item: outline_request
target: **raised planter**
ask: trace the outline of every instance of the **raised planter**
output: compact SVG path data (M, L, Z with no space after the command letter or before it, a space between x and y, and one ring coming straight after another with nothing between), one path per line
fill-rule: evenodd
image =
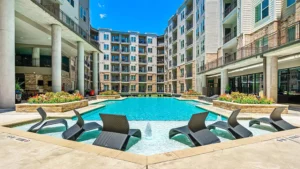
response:
M107 99L112 100L121 98L121 96L119 95L97 95L97 99Z
M181 97L185 99L198 99L199 96L202 96L200 95L182 95Z
M88 105L88 100L80 100L82 101L77 101L64 103L50 104L31 104L27 103L21 104L16 104L16 112L26 112L28 113L33 112L37 112L36 109L40 107L41 107L48 113L61 113L76 109L89 106Z
M276 104L243 104L228 102L216 100L213 101L213 106L216 107L222 108L228 110L232 110L232 111L237 109L241 109L241 113L262 113L269 114L275 109L273 108L281 107L285 107L285 109L283 113L286 114L288 113L288 105Z

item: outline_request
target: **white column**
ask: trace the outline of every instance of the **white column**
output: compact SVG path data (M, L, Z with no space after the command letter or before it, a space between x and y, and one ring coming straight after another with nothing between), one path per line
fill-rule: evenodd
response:
M98 95L98 73L99 75L98 68L98 52L93 52L93 88L95 91L95 95Z
M15 104L15 0L0 0L0 65L0 75L1 79L0 86L0 109L5 108L14 108Z
M206 86L207 82L206 75L204 74L202 75L201 76L201 93L205 95L207 95L207 88L206 90L207 84Z
M32 60L33 58L32 66L39 67L40 67L40 48L34 47L32 51Z
M225 94L226 88L226 87L228 84L228 70L227 69L223 69L222 71L221 69L221 94Z
M53 24L52 27L52 35L51 39L52 43L52 91L55 92L60 92L62 88L62 64L61 47L62 49L61 40L61 27L58 25Z
M78 87L80 94L84 95L84 49L83 42L78 42L77 44L78 60Z
M266 94L267 98L269 98L273 99L274 102L277 102L278 92L278 57L274 57L275 56L271 57L267 57L266 62L266 77L263 78L266 78L266 85L265 90L266 88Z

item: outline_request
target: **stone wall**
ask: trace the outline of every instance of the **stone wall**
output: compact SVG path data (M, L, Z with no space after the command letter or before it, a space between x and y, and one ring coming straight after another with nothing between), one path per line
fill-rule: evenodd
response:
M97 99L106 99L113 100L121 98L121 96L119 95L97 95Z
M283 113L286 114L288 113L288 105L272 104L241 104L228 102L215 100L213 102L213 106L216 107L222 108L227 110L231 110L232 111L237 109L241 109L241 113L256 113L271 114L274 109L274 108L281 107L285 107L285 109Z
M37 108L41 107L48 113L61 113L76 109L89 106L88 105L88 100L81 100L83 101L78 101L65 103L51 104L27 104L29 103L21 104L16 104L16 112L25 112L27 113L36 112Z

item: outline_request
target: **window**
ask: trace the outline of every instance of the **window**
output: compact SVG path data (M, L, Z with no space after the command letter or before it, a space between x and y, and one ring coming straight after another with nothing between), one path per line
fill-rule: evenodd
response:
M169 40L169 44L173 43L172 42L172 38L170 36Z
M255 22L257 22L263 19L269 15L269 0L263 0L261 4L257 5L255 8Z
M135 92L136 90L136 85L131 85L130 88L131 88L131 92Z
M104 60L109 60L109 55L108 54L104 54Z
M104 80L107 81L109 80L109 75L104 75Z
M109 90L109 85L104 85L104 89L105 91Z
M184 34L184 26L181 26L180 30L181 28L181 35Z
M181 13L181 19L182 21L185 17L185 14L183 10Z
M136 66L131 66L131 71L136 71Z
M131 75L130 78L131 81L136 81L136 75Z
M131 61L136 61L136 56L131 56Z
M109 45L108 44L104 44L104 50L109 50Z
M152 48L148 48L148 53L152 53Z
M204 38L201 42L201 54L205 52L205 40Z
M152 81L152 76L148 76L148 81Z
M184 92L184 84L182 84L184 83L180 84L180 88L181 92Z
M287 0L287 7L288 7L292 5L297 1L295 0Z
M148 85L148 92L152 92L152 85Z
M289 27L287 30L287 42L290 42L295 41L296 31L295 26L291 26L293 27Z
M185 48L184 47L184 40L181 40L181 49Z
M169 49L169 55L172 55L172 51L173 50Z
M148 68L148 72L152 72L152 67L150 65Z
M104 34L104 40L109 40L109 34Z
M151 63L152 63L152 57L148 57L148 62Z
M136 42L136 37L131 37L131 40L130 41L134 43Z
M131 52L136 52L136 47L135 46L131 46Z
M104 66L104 70L109 70L109 65L105 64Z
M74 7L74 0L67 0L70 4Z
M181 77L184 77L184 69L180 69L180 73Z
M201 22L200 26L201 32L202 35L205 31L205 20L204 18Z
M80 6L80 17L85 23L86 21L86 12L82 6ZM73 1L73 3L74 3L74 2ZM74 6L73 5L73 7L74 7Z
M181 63L184 62L184 54L181 54Z
M259 39L255 41L256 52L259 53L268 49L268 36L264 36L264 37Z
M147 40L148 44L152 44L152 38L148 38Z

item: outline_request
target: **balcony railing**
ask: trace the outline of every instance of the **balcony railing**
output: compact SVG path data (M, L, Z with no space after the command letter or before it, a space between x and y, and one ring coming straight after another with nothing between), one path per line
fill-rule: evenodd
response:
M175 67L177 66L177 62L173 62L172 66L173 64L173 67Z
M264 53L293 44L299 41L300 39L300 32L299 28L300 26L300 22L296 22L294 23L286 26L286 25L278 30L278 31L262 36L268 39L268 44L258 47L256 41L253 41L253 42L238 49L237 50L236 54L228 55L224 57L220 57L206 64L201 71L206 71L217 68L236 61L247 58L259 55L261 55ZM288 33L288 28L294 28L292 27L298 28L292 33Z
M227 7L224 11L224 18L232 12L230 11L233 11L237 6L237 0L233 0L233 1L230 6Z
M129 82L129 77L127 78L122 78L122 82Z
M185 78L189 78L193 77L193 76L192 72L188 72L188 74L187 72L185 76L187 77Z
M129 62L129 58L122 58L122 62Z
M113 76L111 81L114 82L119 82L120 80L120 78L115 78Z
M120 52L120 49L118 48L112 48L112 51L115 52Z
M113 36L112 41L113 42L119 42L120 41L119 38L114 38Z
M157 82L162 83L160 82L164 82L164 79L157 79Z
M147 70L139 70L140 73L147 73Z
M171 28L176 29L177 27L177 23L173 24L173 27Z
M193 29L193 23L187 23L186 32L188 32L192 27Z
M118 58L112 58L111 61L114 62L119 62L121 60Z
M174 36L173 38L173 42L175 42L177 40L177 36Z
M139 44L147 44L146 41L147 40L139 40Z
M120 69L118 68L112 68L112 72L120 72Z
M164 60L159 60L158 59L157 64L164 64Z
M193 43L193 40L188 40L186 44L187 49L190 45L194 44Z
M141 54L145 54L146 53L145 50L139 50L140 55Z
M146 82L146 78L142 78L144 79L139 79L139 82Z
M187 9L186 13L186 17L190 16L189 15L189 13L190 15L193 10L193 8L189 8L191 9Z
M186 62L189 62L193 60L193 56L187 56L186 58Z
M164 54L164 51L160 51L159 49L158 53L159 55Z
M164 73L164 69L157 69L157 73Z
M139 63L145 63L146 65L147 61L146 59L145 59L139 59Z
M93 38L91 38L89 30L88 32L83 29L66 14L55 5L44 4L40 3L43 1L37 0L30 0L33 2L41 8L57 19L59 21L75 33L97 49L99 49L99 43L93 40Z
M236 33L227 33L229 34L225 35L223 41L224 39L224 43L222 44L225 44L231 40L236 37Z
M129 72L129 68L124 68L123 67L122 72Z

